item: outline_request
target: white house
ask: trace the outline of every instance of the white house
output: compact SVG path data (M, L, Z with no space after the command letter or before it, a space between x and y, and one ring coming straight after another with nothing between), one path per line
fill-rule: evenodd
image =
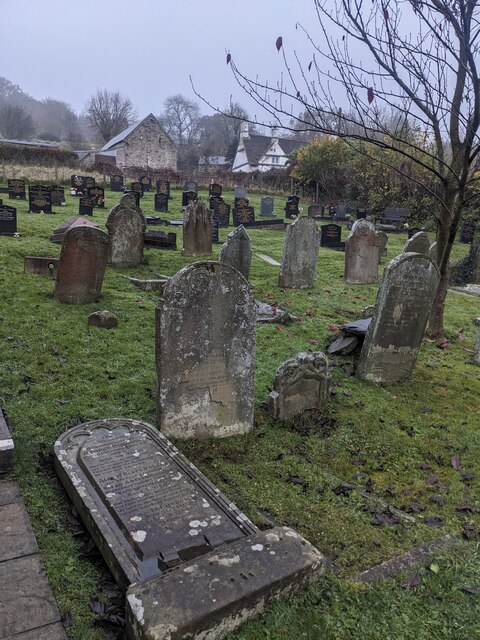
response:
M301 141L285 138L279 138L277 129L272 127L271 136L255 135L249 135L248 122L242 122L240 132L240 139L233 163L232 170L238 172L267 171L273 168L281 169L285 167L289 161L289 155L293 152L307 143Z

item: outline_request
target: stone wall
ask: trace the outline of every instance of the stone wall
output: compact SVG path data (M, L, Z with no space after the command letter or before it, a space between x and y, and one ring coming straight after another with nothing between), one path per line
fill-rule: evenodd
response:
M161 128L156 120L153 117L146 120L128 136L128 138L117 147L117 165L122 169L130 167L149 167L153 169L177 169L177 151L175 145L170 140Z

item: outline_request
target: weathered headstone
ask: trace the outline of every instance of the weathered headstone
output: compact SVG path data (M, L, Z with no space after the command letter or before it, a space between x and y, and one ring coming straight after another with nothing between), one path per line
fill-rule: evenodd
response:
M137 181L132 181L134 182L131 182L130 190L139 194L138 197L141 198L143 197L143 188L141 182Z
M49 186L39 185L29 185L29 212L34 213L52 213L52 209L51 192Z
M51 194L51 200L52 206L62 206L66 204L64 187L56 185L52 185L50 188Z
M461 224L460 235L460 243L471 243L475 237L476 227L476 223L473 221L467 221L463 220Z
M314 220L310 218L303 217L296 220L287 227L285 242L278 283L280 287L295 288L312 288L314 285L319 246L319 235Z
M435 241L430 245L428 253L428 257L435 263L437 263L437 242Z
M315 203L308 206L308 217L313 218L319 218L323 217L324 207L324 206L320 204Z
M82 225L70 229L66 232L62 245L55 284L54 297L58 302L73 304L83 304L96 301L100 297L108 256L109 238L107 234L99 229L90 226Z
M158 193L158 192L154 194L154 210L158 212L168 212L168 194L164 193Z
M379 242L376 234L374 225L366 220L362 219L355 222L350 233L345 242L345 282L351 284L367 284L377 282L378 274L379 252Z
M214 638L219 640L249 618L259 614L269 601L285 596L317 579L324 571L324 557L296 532L283 526L262 532L158 431L146 423L130 420L110 419L81 424L64 433L55 443L54 452L57 473L120 587L126 591L127 624L126 636L133 639Z
M299 197L292 195L287 198L285 209L285 214L286 218L291 219L298 217L299 213Z
M91 200L96 208L105 208L105 199L104 188L95 186L93 187L87 187L86 194L87 198Z
M253 253L252 252L251 239L242 224L233 231L227 235L227 238L221 249L219 262L230 265L235 268L248 280Z
M124 177L120 174L113 174L110 178L110 185L111 191L115 192L119 192L123 191L124 185Z
M255 304L247 281L238 271L229 265L213 262L197 262L181 270L167 282L157 310L157 333L158 421L160 430L168 436L186 438L220 437L249 432L253 425L256 313Z
M423 230L417 227L412 227L407 229L407 238L410 239L415 235Z
M17 199L26 200L26 192L25 181L20 179L10 179L7 181L8 187L8 195L10 199Z
M427 234L423 231L419 231L414 235L406 241L403 250L404 253L419 253L427 256L430 246L430 242Z
M341 225L332 223L330 224L322 225L320 228L321 237L320 238L320 246L325 247L331 247L335 248L340 246L342 244L341 239L341 235L342 229Z
M246 188L242 186L236 186L234 190L234 199L243 198L247 199L248 197L248 193Z
M384 231L380 230L379 229L376 233L378 241L379 248L378 253L378 259L380 264L380 262L382 257L386 255L387 251L386 246L388 242L388 236Z
M50 238L51 242L58 244L61 244L67 231L72 228L79 226L89 226L98 229L99 225L88 220L80 216L76 216L67 220L54 230L52 235Z
M196 201L191 203L184 209L183 218L183 256L202 256L211 255L212 251L212 238L213 212L201 201Z
M186 207L190 204L197 201L198 197L198 193L194 191L185 191L183 192L182 193L182 207Z
M274 210L274 198L269 196L266 196L261 198L261 205L260 216L271 216L275 215Z
M161 179L157 179L156 182L156 192L160 194L165 194L170 200L170 182L169 180Z
M197 181L189 180L184 183L183 190L185 192L191 191L197 194L198 194L198 185Z
M0 207L0 235L13 236L17 231L17 211L15 207L1 204Z
M140 199L142 195L139 191L133 190L129 190L124 192L124 195L129 195L133 197L135 201L135 205L139 208L140 204Z
M141 184L143 193L148 192L150 192L152 188L152 182L151 178L147 175L143 175L139 177L139 181Z
M327 357L321 352L315 352L310 354L301 353L295 358L288 360L277 368L273 388L268 397L268 408L273 417L283 421L291 419L309 409L319 408L326 403L330 395L330 380Z
M221 187L223 186L218 183L211 183L209 187L209 196L212 197L221 197L222 195L223 188Z
M356 374L359 378L379 383L392 384L410 377L414 367L438 285L440 276L437 267L427 256L416 253L402 253L388 264L375 302L375 312L363 345Z
M87 197L83 196L79 198L79 215L82 216L84 215L93 216L94 203L92 199Z
M131 196L127 195L122 197L120 203L113 208L109 214L106 223L110 239L108 262L114 266L121 267L128 267L138 265L143 261L144 239L144 233L146 226L145 219L143 215L133 203Z

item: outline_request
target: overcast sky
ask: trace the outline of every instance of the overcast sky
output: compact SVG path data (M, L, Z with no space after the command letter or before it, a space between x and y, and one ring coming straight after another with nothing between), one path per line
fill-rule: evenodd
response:
M225 61L226 49L230 51L237 65L251 75L275 80L282 70L282 60L275 47L275 39L281 34L287 50L296 49L307 64L311 57L311 49L302 33L294 28L297 20L309 28L314 36L319 34L313 0L0 0L0 12L2 23L0 73L36 99L50 97L68 102L77 113L81 112L88 97L98 89L118 90L130 97L141 117L151 112L156 115L162 111L165 98L178 93L197 100L192 91L189 79L191 75L199 92L220 107L228 104L230 96L252 112L253 108L246 96L234 81ZM203 114L211 113L208 106L201 104Z

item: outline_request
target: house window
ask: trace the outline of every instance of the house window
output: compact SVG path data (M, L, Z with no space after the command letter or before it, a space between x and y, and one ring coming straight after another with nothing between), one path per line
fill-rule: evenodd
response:
M279 164L279 157L277 156L272 156L272 164Z

